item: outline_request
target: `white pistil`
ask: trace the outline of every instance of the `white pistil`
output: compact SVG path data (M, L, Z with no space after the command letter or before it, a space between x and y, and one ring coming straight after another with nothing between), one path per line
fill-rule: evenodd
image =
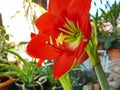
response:
M69 47L73 49L73 50L77 47L78 47L79 44L81 39L81 36L78 36L76 39L69 44Z

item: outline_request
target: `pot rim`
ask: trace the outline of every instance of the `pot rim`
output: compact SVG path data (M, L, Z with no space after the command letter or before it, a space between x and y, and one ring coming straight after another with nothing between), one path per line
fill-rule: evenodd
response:
M8 78L8 80L4 82L1 82L0 84L0 88L5 87L11 84L15 81L13 77L9 76L0 76L0 78Z

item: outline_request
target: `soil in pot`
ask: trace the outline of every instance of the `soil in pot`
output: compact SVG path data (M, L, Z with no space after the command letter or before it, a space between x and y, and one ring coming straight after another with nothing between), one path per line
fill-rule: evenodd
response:
M52 88L55 88L55 90L63 90L62 86L57 85L56 87L52 87L52 86L48 81L43 84L44 90L52 90Z
M10 76L0 76L0 90L12 90L14 81L14 80L15 79Z

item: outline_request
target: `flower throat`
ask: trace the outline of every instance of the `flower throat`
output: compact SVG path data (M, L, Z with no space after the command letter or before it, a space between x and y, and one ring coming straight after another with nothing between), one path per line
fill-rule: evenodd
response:
M63 42L67 43L69 46L69 48L75 49L79 44L81 39L83 35L80 31L79 25L77 22L76 24L68 19L66 17L66 22L63 27L64 28L58 28L61 32L60 33L56 40L56 43L58 46L63 44Z

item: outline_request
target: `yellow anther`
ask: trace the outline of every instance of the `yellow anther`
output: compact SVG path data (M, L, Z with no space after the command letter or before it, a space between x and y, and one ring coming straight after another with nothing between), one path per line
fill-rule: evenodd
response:
M66 36L61 32L57 38L56 41L56 43L58 46L63 44L64 40Z
M53 43L52 36L48 37L50 38L50 44L53 45Z

